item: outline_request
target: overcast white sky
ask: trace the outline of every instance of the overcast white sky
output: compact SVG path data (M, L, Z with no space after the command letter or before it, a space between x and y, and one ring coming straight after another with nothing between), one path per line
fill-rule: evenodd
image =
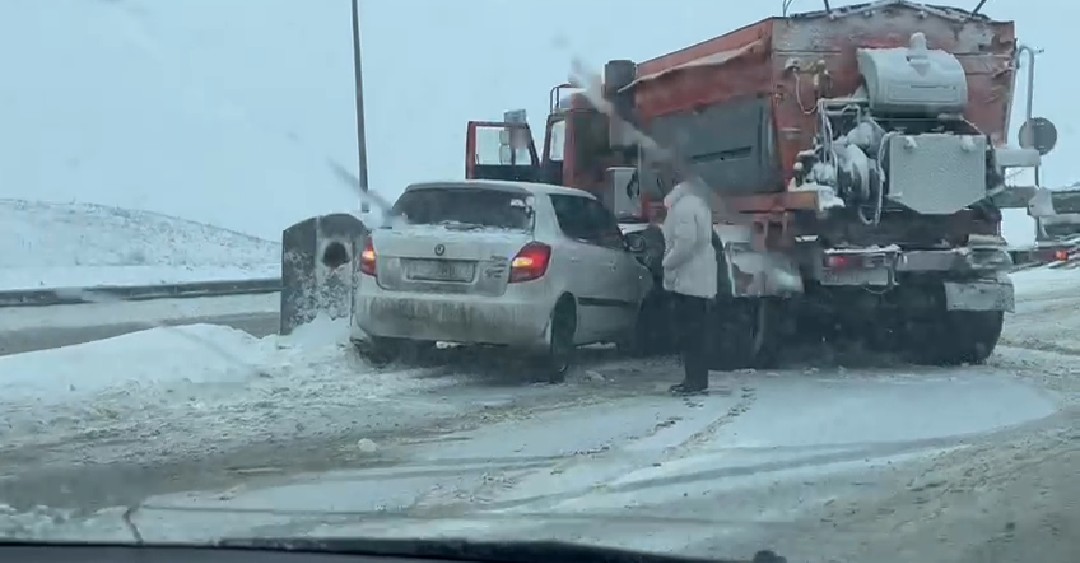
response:
M335 180L325 163L328 157L356 169L349 0L0 0L0 197L84 201L147 209L211 223L277 239L282 228L309 215L359 207L355 195ZM463 175L463 132L468 119L499 118L504 109L526 106L533 122L543 120L549 87L566 79L571 50L599 64L610 58L647 59L780 12L778 0L361 0L370 174L373 188L392 197L411 181ZM1047 50L1039 59L1035 110L1057 122L1063 137L1043 172L1050 186L1080 180L1076 129L1075 22L1080 22L1080 4L1053 0L990 0L984 11L995 17L1016 19L1021 39ZM795 0L793 11L821 8L819 0ZM1019 124L1024 94L1020 83L1015 123ZM955 3L970 8L975 0Z

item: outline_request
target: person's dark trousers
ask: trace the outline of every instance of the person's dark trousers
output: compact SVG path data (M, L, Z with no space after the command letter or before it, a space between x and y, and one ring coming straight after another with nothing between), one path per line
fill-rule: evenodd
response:
M678 339L684 371L684 381L673 387L672 391L697 392L708 388L708 350L709 334L707 318L708 314L708 299L672 292L671 296L672 302L672 323Z

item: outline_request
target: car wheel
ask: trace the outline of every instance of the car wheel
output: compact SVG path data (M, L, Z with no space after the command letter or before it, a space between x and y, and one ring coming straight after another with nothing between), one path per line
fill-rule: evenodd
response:
M436 347L434 342L409 340L409 339L385 337L369 337L368 340L354 342L361 356L377 367L383 367L395 361L402 361L412 363L421 363L430 357L432 352Z
M576 329L576 311L572 302L565 299L558 304L552 314L549 336L548 348L540 361L540 369L548 383L562 383L571 369L576 351L574 340Z
M393 362L399 357L401 350L400 344L397 340L392 338L368 336L366 339L353 341L354 345L359 355L368 362L378 367L382 367Z
M411 340L405 339L398 344L398 360L406 363L418 365L426 365L436 360L435 353L437 349L437 343L433 341L415 340Z

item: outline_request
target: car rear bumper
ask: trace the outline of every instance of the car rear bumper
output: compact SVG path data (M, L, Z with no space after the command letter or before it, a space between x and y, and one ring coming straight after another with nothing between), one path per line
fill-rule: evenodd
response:
M545 336L552 306L530 302L472 298L459 295L416 295L380 292L374 295L356 295L353 328L353 339L363 339L365 335L472 344L486 344L541 348L547 345Z

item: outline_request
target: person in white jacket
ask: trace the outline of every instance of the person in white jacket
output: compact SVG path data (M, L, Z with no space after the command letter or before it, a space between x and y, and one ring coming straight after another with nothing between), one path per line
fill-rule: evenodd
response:
M665 243L665 253L662 261L664 289L668 291L673 303L673 325L678 332L685 377L681 383L672 386L671 392L681 394L705 393L708 387L708 358L709 340L708 305L717 294L717 264L713 241L711 194L708 187L696 179L682 179L664 199L666 214L662 227Z

